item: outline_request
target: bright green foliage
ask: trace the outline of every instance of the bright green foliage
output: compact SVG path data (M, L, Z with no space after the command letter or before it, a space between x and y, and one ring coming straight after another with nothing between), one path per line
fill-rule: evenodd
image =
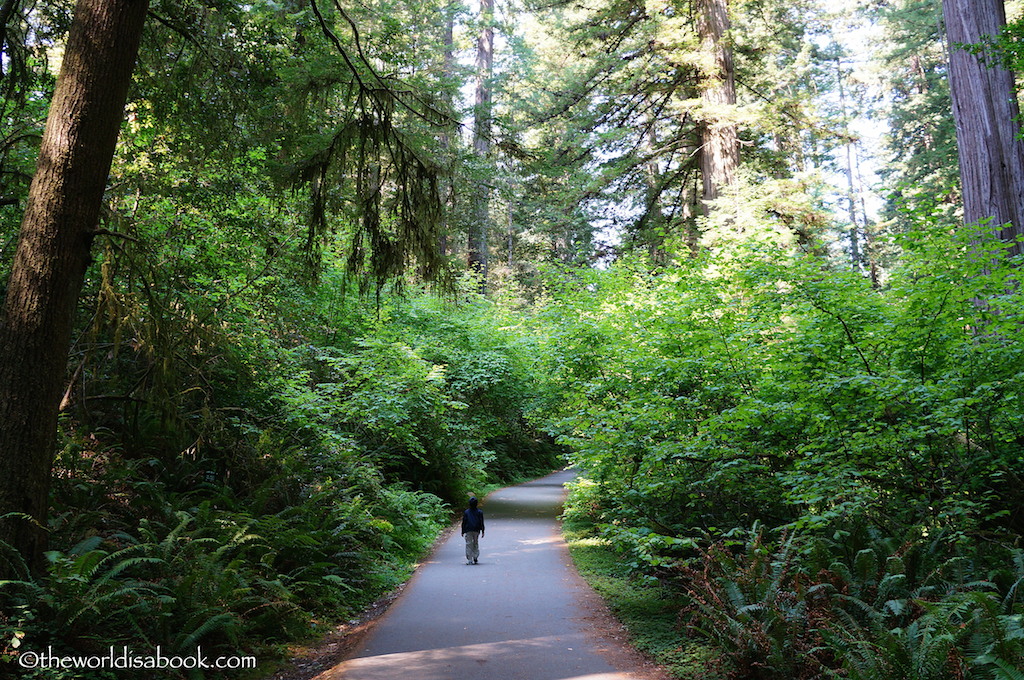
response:
M186 652L198 645L210 653L251 649L270 660L279 644L317 631L315 621L350 616L374 597L397 585L450 517L449 503L461 503L467 491L555 467L555 447L522 419L522 410L535 396L532 342L504 314L485 301L446 302L424 293L404 298L385 295L377 303L360 298L338 268L326 271L323 286L309 294L286 285L268 271L247 282L237 281L239 266L226 257L218 262L234 293L210 294L229 284L181 259L172 270L142 269L154 284L138 290L106 279L136 253L128 247L103 265L94 300L99 309L80 339L81 375L63 426L64 448L58 462L52 524L54 535L49 576L0 585L5 655L52 645L71 654L116 643ZM182 281L205 282L207 295L195 295Z
M885 536L933 536L938 564L957 558L967 572L956 584L982 581L1005 560L1022 527L1020 403L1024 395L1024 356L1016 339L1022 307L1016 263L1001 262L978 235L962 232L954 236L928 217L902 242L903 262L884 292L852 273L830 270L818 259L755 245L727 260L687 262L655 275L625 263L605 272L554 274L546 317L552 398L538 414L572 453L591 481L572 512L589 514L636 568L662 570L697 562L743 572L752 591L736 600L707 603L704 617L732 602L731 623L707 621L706 632L745 628L742 611L775 611L779 622L760 621L758 657L784 659L802 643L786 611L810 595L792 586L794 600L780 601L770 588L776 563L792 561L792 578L814 577L816 569L791 547L775 557L728 566L729 551L706 553L706 541L742 545L752 524L808 538L838 538L866 530ZM914 597L940 602L957 588L937 594L860 599L880 611ZM853 597L872 568L851 569L845 593ZM965 637L949 641L969 666L982 655L964 648ZM905 649L932 639L915 633L892 639ZM915 617L885 628L907 627L923 613L917 608ZM777 677L800 677L791 670L780 664ZM995 585L988 590L1001 598L1009 592ZM896 582L892 580L872 586L881 590ZM693 571L680 582L694 583ZM821 641L807 639L808 650Z
M951 555L944 536L931 537L879 538L877 530L861 530L838 539L782 537L778 543L766 541L761 530L742 544L742 550L719 543L699 552L699 560L680 568L690 602L683 614L690 631L714 642L723 653L720 665L732 677L789 678L842 677L935 679L955 677L998 678L999 668L1024 662L1024 635L1021 628L1021 608L1015 593L1021 574L1003 570L1013 584L1006 598L998 592L1008 584L967 580L977 567L966 555ZM1011 553L1019 568L1020 552Z
M553 443L524 420L521 412L535 396L532 343L497 306L465 295L443 302L418 289L423 279L445 277L440 251L453 152L441 139L455 136L454 95L462 83L442 58L446 19L460 11L458 3L391 1L364 3L195 1L153 4L109 187L70 358L52 500L50 574L0 585L0 650L7 655L48 645L82 652L114 640L169 649L257 649L272 657L274 646L316 630L309 622L344 618L399 582L449 518L449 506L469 492L556 466ZM27 40L24 52L9 44L4 81L2 186L14 199L23 195L36 117L44 115L50 77L42 60L67 28L48 8L11 19L9 37ZM0 272L12 254L16 219L2 221ZM378 285L375 300L359 295L367 280ZM18 557L0 549L0 557L25 574ZM392 292L404 284L411 292L403 299Z
M826 270L812 258L753 252L724 269L708 262L656 277L626 268L563 282L549 313L565 320L567 306L582 310L571 323L555 326L551 351L552 375L566 391L550 414L555 430L574 447L599 483L643 496L655 495L661 487L674 495L657 505L677 508L674 516L648 518L675 529L705 527L701 508L730 508L736 519L758 516L814 527L874 510L880 500L899 499L892 521L927 515L940 525L955 515L975 529L994 519L987 512L1006 503L998 494L1014 494L1003 477L1014 473L1020 443L1012 414L1019 397L1022 356L1009 338L1017 318L1016 270L1007 267L983 276L969 276L986 257L963 242L951 246L948 239L919 231L907 240L906 263L886 294L878 295L859 276ZM947 255L955 247L960 259Z

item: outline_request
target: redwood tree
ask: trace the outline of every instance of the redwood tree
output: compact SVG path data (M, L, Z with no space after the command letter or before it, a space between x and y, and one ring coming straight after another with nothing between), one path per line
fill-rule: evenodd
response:
M0 539L22 553L28 564L36 564L45 545L48 502L58 410L76 304L91 257L91 245L98 228L99 215L148 6L148 0L78 0L30 191L0 321L0 517ZM0 564L0 572L12 572L12 563Z
M963 46L982 42L984 37L998 35L1005 23L1004 0L943 0L947 36L950 47L949 76L958 146L965 223L971 225L990 218L1001 240L1012 242L1024 232L1024 144L1020 138L1019 110L1015 93L1013 73L992 60L986 60ZM1013 242L1008 249L1010 255L1021 253L1021 244Z
M475 154L480 160L481 167L485 167L491 150L492 85L494 38L494 0L481 0L480 14L481 28L477 44L476 67L476 86L473 133ZM476 189L469 233L467 262L470 270L481 275L480 292L485 291L489 257L487 238L490 221L489 213L490 199L489 180L482 179Z
M737 128L733 118L736 99L735 71L731 48L726 41L730 25L727 0L697 0L697 28L702 50L709 65L702 70L700 87L703 110L700 128L701 142L701 171L703 179L703 197L705 204L719 197L721 189L734 183L739 162L739 146Z

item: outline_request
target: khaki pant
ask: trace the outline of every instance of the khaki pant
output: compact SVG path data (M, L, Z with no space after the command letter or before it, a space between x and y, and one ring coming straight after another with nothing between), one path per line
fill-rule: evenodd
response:
M466 546L466 557L467 561L471 562L479 558L479 531L467 531L464 535Z

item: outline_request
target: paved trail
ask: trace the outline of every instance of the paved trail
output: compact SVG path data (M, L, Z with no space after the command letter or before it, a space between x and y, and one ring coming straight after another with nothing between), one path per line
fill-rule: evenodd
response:
M564 494L563 485L573 474L562 472L489 495L480 505L485 514L487 528L478 565L466 565L463 540L456 530L421 567L401 597L362 643L351 660L321 674L317 680L437 680L483 678L494 680L622 680L645 677L612 665L631 665L613 642L594 633L595 621L585 604L595 597L575 573L556 522Z

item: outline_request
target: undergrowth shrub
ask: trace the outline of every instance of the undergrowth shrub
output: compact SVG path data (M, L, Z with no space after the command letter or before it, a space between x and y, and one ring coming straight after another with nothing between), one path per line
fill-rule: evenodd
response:
M531 396L532 361L519 334L507 328L496 310L471 302L458 306L417 294L406 300L383 295L379 307L355 297L343 312L321 317L323 309L294 291L297 319L266 309L250 297L237 303L254 317L230 309L214 323L188 305L204 306L203 298L173 301L104 284L100 298L104 310L83 340L80 398L72 399L61 423L62 446L55 469L49 571L0 584L0 673L15 669L18 654L53 647L56 653L91 654L120 644L146 655L159 645L166 654L186 654L201 646L205 654L253 653L268 662L279 657L288 641L307 637L354 613L407 578L413 563L428 549L464 492L529 471L550 471L558 454L550 443L517 449L517 441L544 441L521 414Z
M845 677L862 679L901 678L933 680L944 678L1001 678L1007 668L1019 668L1024 662L1024 607L1019 600L1021 551L1005 552L1013 566L997 576L1002 583L977 579L978 562L960 553L949 537L915 537L901 542L882 537L869 546L852 550L835 541L787 535L768 541L763 530L756 530L740 545L719 542L698 550L696 558L678 567L678 580L689 600L679 619L688 634L713 642L720 653L719 662L727 677L748 679Z
M18 648L37 651L52 646L59 650L81 654L103 653L112 644L153 650L158 645L168 653L185 655L200 646L206 651L230 653L244 648L275 657L274 645L311 634L311 619L349 616L376 594L397 585L406 573L399 567L419 555L448 517L446 506L436 497L395 488L379 488L373 506L344 490L330 489L310 494L304 503L271 515L254 516L246 512L222 510L207 501L189 511L178 510L164 521L141 520L136 536L123 533L88 538L67 552L48 552L50 568L45 578L0 584L6 615L0 627L9 648L7 654L12 663Z
M1017 340L1024 309L1019 258L1006 258L986 227L956 230L926 221L901 240L902 262L881 290L854 272L830 267L821 257L757 245L738 246L728 261L693 258L653 272L645 263L621 262L603 272L553 272L550 283L551 304L537 316L546 333L547 390L532 415L565 445L584 476L572 494L568 514L584 517L632 569L672 583L692 596L685 620L716 644L734 677L844 677L997 678L1022 665L1018 636L1020 605L1007 600L1017 581L1005 572L1024 533L1024 441L1019 423L1024 403L1024 350Z
M820 677L831 664L831 652L823 644L822 625L829 617L831 584L816 582L800 571L792 536L778 546L766 544L760 531L739 551L720 543L699 550L698 557L690 566L682 567L679 574L690 602L681 614L681 621L688 633L714 642L721 654L720 662L727 677L801 680Z

